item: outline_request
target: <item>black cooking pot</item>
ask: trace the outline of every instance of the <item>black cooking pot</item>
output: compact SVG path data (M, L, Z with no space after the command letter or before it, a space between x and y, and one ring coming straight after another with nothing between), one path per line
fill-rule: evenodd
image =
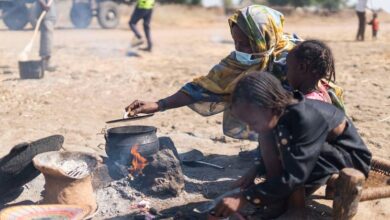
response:
M106 153L110 160L116 161L122 164L129 164L132 159L131 150L133 147L138 146L137 151L144 157L148 157L156 153L159 149L159 143L158 138L156 134L156 128L151 126L125 126L119 127L111 128L107 130L105 135L106 143L105 149Z

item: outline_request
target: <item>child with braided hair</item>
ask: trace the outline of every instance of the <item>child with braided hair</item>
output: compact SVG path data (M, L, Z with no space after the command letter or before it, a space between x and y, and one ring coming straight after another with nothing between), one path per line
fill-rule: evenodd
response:
M343 93L342 89L334 85L335 79L336 79L335 64L334 58L331 49L326 44L318 40L307 40L297 45L289 54L287 58L287 79L293 90L297 90L303 93L307 99L311 99L318 100L333 104L343 110L344 110L342 93Z
M258 206L281 204L280 209L268 217L275 218L286 210L289 199L293 194L300 193L304 199L305 194L311 194L322 185L326 184L330 177L345 168L353 168L358 170L368 177L372 155L358 133L351 120L348 119L343 111L333 105L319 100L308 99L299 91L292 92L284 89L279 80L269 73L265 72L254 72L240 79L233 93L231 110L233 115L249 125L252 130L258 133L262 160L262 164L255 165L241 178L237 182L235 187L239 187L243 190L236 194L227 196L218 203L212 212L217 217L227 217L235 213L247 203ZM256 185L254 181L257 176L265 176L265 181Z

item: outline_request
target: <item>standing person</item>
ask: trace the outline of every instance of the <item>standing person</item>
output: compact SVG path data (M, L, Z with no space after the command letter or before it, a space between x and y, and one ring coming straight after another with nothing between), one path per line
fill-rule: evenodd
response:
M365 35L366 16L366 14L367 0L358 0L356 7L356 10L359 22L358 30L356 38L357 41L364 41Z
M40 29L41 34L40 39L40 49L39 54L42 60L43 68L47 71L52 72L56 70L56 67L51 65L50 61L52 56L53 38L54 28L56 21L56 13L55 0L52 0L50 5L50 0L36 0L35 7L35 15L37 20L41 14L45 11L47 12L41 24Z
M375 41L377 38L377 34L379 30L379 22L377 13L374 13L373 16L372 20L368 23L368 24L372 26L372 36Z
M129 22L129 25L135 36L131 43L131 46L134 47L138 46L144 43L141 35L137 29L136 24L137 24L139 20L143 19L143 25L145 36L147 42L147 46L148 47L140 49L149 52L151 52L152 48L152 43L150 33L150 24L152 16L153 9L155 2L155 0L138 0L134 11Z

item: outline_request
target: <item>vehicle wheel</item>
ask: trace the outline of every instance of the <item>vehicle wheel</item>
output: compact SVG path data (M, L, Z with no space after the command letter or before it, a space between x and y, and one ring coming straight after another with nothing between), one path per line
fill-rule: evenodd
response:
M20 30L24 28L27 24L29 21L29 12L28 8L24 5L20 6L8 6L2 10L4 10L5 17L3 19L4 23L9 29L14 30Z
M119 23L119 15L118 4L114 2L110 1L104 1L99 3L98 12L98 21L101 27L107 29L111 29L117 27Z
M70 15L72 24L77 28L83 29L81 28L87 28L90 24L93 16L92 11L90 7L89 3L74 3L72 6Z

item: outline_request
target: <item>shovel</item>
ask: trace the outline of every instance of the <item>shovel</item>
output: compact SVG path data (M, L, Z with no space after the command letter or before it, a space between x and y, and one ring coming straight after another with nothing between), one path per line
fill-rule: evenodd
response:
M222 170L225 169L224 167L214 164L202 161L204 158L204 156L202 152L198 150L194 149L192 150L182 154L179 156L181 161L184 165L191 166L201 165L211 167Z
M43 20L47 13L48 12L44 10L39 17L35 27L33 35L31 39L28 44L27 44L23 50L19 55L19 61L27 61L30 53L32 49L35 39L38 33L38 31ZM50 7L53 1L53 0L51 0L46 4Z

